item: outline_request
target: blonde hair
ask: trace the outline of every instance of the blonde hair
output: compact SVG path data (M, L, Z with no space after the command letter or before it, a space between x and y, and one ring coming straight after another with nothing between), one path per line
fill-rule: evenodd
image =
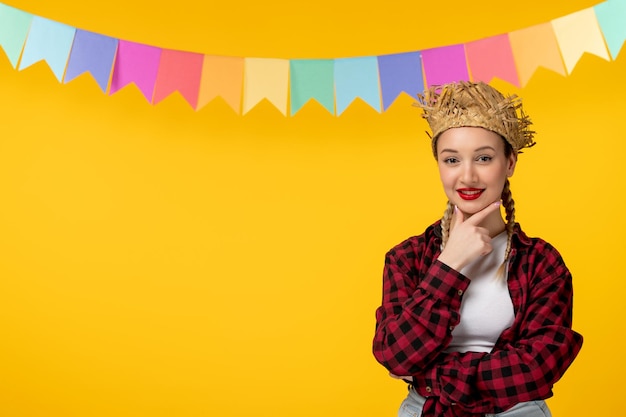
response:
M502 204L505 210L505 229L507 233L507 242L503 261L497 272L497 276L506 280L505 272L507 263L510 255L512 239L515 228L515 205L510 188L510 181L507 179L504 185L501 196ZM451 220L454 213L454 205L448 201L446 209L440 223L442 239L441 250L444 249L449 237Z

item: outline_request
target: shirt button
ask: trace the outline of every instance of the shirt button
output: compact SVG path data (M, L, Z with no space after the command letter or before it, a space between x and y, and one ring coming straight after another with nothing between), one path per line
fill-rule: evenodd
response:
M454 330L454 326L449 326L449 330L452 331Z
M458 290L458 292L457 292L459 296L463 295L463 290Z
M430 393L432 392L432 388L429 386L427 386L426 389L427 392Z

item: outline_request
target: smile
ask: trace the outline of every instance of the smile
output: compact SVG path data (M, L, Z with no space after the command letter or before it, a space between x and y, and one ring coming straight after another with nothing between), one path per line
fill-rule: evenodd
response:
M460 197L464 200L474 200L480 197L482 194L484 190L482 189L469 188L465 188L463 189L458 189L457 192Z

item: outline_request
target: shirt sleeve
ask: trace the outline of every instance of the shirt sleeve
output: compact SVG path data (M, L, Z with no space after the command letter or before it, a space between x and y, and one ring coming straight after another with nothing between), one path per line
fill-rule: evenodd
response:
M393 374L402 376L416 374L431 366L433 362L449 344L451 340L451 329L460 322L460 308L462 296L469 284L469 280L454 270L437 260L432 261L425 274L418 281L415 263L415 253L410 248L398 248L387 252L383 274L383 298L381 306L376 311L377 322L373 345L374 357Z
M582 336L571 329L573 293L571 275L556 250L545 243L539 252L529 258L526 268L531 277L528 281L528 292L524 303L523 318L519 327L505 331L491 353L468 352L464 353L441 353L428 370L413 375L416 391L425 396L437 396L440 403L445 407L459 408L469 413L499 413L520 402L543 399L551 397L553 384L560 379L579 352L582 345ZM505 337L506 332L515 332L516 336Z

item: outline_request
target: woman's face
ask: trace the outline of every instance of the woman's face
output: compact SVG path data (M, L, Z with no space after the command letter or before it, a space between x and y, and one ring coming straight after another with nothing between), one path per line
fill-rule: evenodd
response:
M467 215L472 215L490 204L500 200L502 191L507 178L513 174L516 162L516 156L512 151L510 156L505 156L505 142L498 134L479 127L462 127L448 129L440 135L437 141L437 159L440 176L444 190L450 202Z

